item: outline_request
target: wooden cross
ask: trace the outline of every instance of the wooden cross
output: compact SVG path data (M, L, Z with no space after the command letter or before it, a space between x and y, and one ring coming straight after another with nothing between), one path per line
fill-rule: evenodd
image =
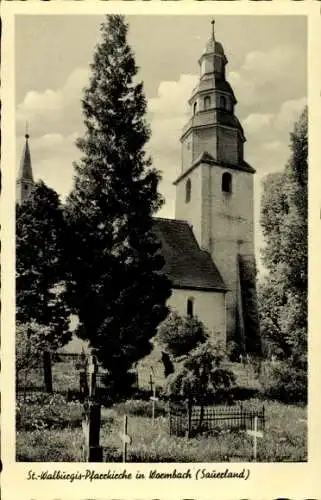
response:
M152 420L154 423L155 415L155 405L159 398L157 397L156 396L156 386L154 386L153 390L153 394L150 398L150 399L152 402Z
M91 356L87 368L87 372L89 375L89 397L93 399L95 397L96 393L98 366L98 365L96 356Z
M150 385L150 389L153 394L153 390L154 384L153 375L151 371L150 376L150 382L149 380Z
M128 423L128 419L127 415L124 415L124 419L123 432L120 432L119 435L122 441L123 445L122 456L122 460L123 462L127 462L127 446L131 444L132 440L130 436L128 435L127 430Z
M262 431L258 431L258 418L256 415L254 418L254 428L255 429L247 430L247 434L253 437L253 460L256 461L257 459L257 438L263 438L263 433Z
M83 457L86 462L103 462L103 451L100 445L101 408L101 404L95 401L96 389L96 377L98 370L98 364L95 356L91 356L87 368L87 372L89 375L89 399L85 399L82 424L83 436Z

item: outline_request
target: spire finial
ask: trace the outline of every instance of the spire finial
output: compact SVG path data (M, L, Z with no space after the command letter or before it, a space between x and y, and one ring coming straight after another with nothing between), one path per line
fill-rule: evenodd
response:
M214 29L215 23L215 19L212 19L211 23L212 27L212 39L214 42L215 38L215 33Z
M26 123L26 127L25 138L28 139L29 139L29 124L27 120Z

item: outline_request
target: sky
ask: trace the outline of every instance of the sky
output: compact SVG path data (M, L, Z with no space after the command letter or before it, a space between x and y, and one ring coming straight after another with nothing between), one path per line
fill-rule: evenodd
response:
M73 162L80 158L74 140L84 132L81 104L82 92L88 81L94 48L100 39L99 27L105 17L89 15L17 15L15 24L16 106L16 161L18 169L27 121L30 135L30 145L34 177L43 180L60 194L63 201L73 185ZM247 140L245 144L245 160L256 169L254 186L255 200L255 231L257 258L264 243L259 223L261 181L268 173L281 170L289 158L289 135L306 102L307 84L307 26L305 16L234 16L215 16L216 39L222 43L228 60L227 79L231 84L238 102L235 111L243 126ZM212 18L202 15L185 16L177 15L137 15L126 17L129 27L129 42L133 49L148 102L147 119L151 127L152 135L147 147L155 166L163 173L159 189L165 198L165 203L158 215L171 218L175 217L175 189L173 183L180 171L181 162L179 137L189 115L188 100L199 76L198 60L210 35Z

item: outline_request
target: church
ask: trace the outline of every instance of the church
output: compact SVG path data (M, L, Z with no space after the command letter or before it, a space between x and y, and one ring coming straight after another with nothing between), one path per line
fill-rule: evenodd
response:
M246 140L243 129L235 114L236 98L232 89L226 78L226 66L228 62L222 45L215 39L214 20L210 36L198 62L200 70L199 80L189 99L190 116L181 133L181 168L179 176L174 182L176 190L175 219L155 218L155 232L162 245L162 251L165 261L164 271L172 282L172 294L167 304L183 316L197 316L207 328L213 341L220 341L225 347L230 342L235 342L242 352L260 352L260 343L255 278L254 230L254 204L253 181L255 170L244 159L244 144ZM29 194L34 184L29 146L29 137L27 133L17 181L17 202L21 203Z

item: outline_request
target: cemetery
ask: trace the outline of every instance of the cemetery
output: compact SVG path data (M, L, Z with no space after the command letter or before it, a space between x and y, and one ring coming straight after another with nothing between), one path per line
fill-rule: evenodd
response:
M182 462L275 461L306 461L306 408L301 405L288 405L260 398L259 384L251 366L244 367L239 363L231 364L239 383L245 385L250 397L240 401L234 400L231 404L209 405L204 407L203 421L200 429L200 406L192 406L185 402L173 403L162 396L161 368L157 366L151 371L149 363L154 356L142 361L137 370L140 386L133 397L112 405L104 395L106 391L102 386L102 377L96 364L87 365L88 397L80 393L82 377L79 363L67 356L67 360L54 363L53 376L53 394L45 394L41 385L41 378L36 376L36 370L30 376L27 391L20 387L17 396L17 460L28 461ZM64 370L68 373L69 390L62 383ZM59 366L61 378L57 377Z

